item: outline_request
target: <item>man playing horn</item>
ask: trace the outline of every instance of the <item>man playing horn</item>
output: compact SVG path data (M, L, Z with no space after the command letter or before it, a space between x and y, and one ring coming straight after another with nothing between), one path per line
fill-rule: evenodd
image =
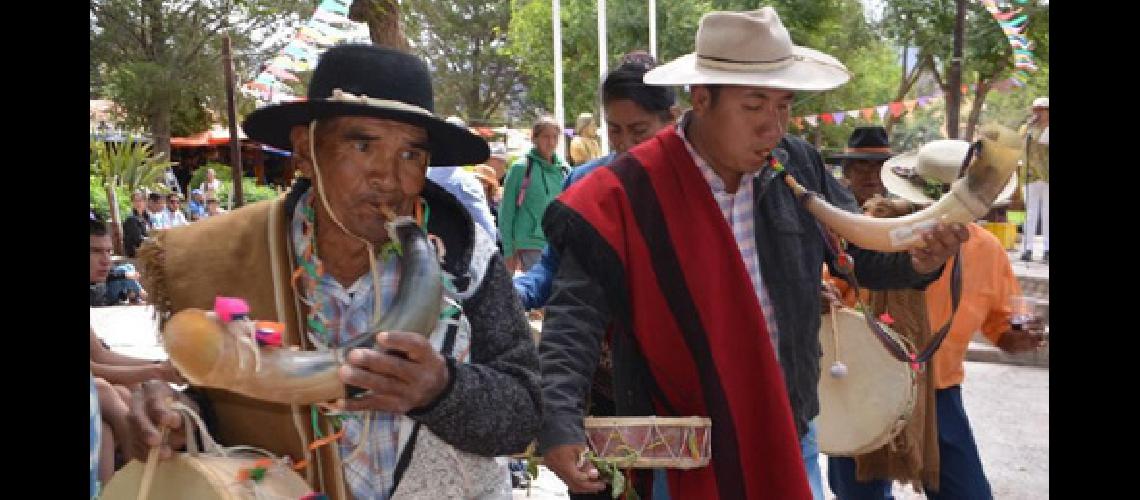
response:
M920 327L927 334L942 327L950 318L954 320L930 366L923 374L923 386L934 393L919 396L924 408L920 422L908 422L907 437L915 447L903 446L895 454L885 449L853 458L828 457L828 485L839 500L891 499L891 479L908 481L923 489L928 499L993 498L990 486L984 472L962 399L961 384L964 380L964 362L970 340L977 331L1008 354L1032 351L1043 343L1043 323L1039 317L1020 328L1012 328L1012 301L1021 291L1004 248L998 239L979 225L971 222L967 227L971 238L961 246L957 259L962 259L960 302L955 310L951 301L951 260L938 280L928 286L918 302L910 305L916 317L924 320ZM944 195L946 187L959 177L971 144L960 140L936 140L916 150L895 156L880 167L880 178L885 192L912 205L910 209L884 208L887 217L903 216L917 208L933 204ZM1014 193L1018 179L1012 176L994 201L1004 204ZM879 198L868 203L873 204L886 199ZM905 457L908 451L916 456Z
M818 412L820 272L823 263L835 264L811 216L781 177L786 174L841 208L857 213L853 198L827 171L818 152L806 142L785 133L796 91L825 91L845 83L851 75L837 59L811 49L794 46L773 8L749 12L712 12L701 18L695 51L644 75L648 85L691 85L692 108L680 121L573 185L546 210L544 232L562 258L545 318L541 346L544 394L577 394L579 398L544 399L544 424L539 440L555 445L545 456L577 464L563 478L574 493L603 490L597 471L577 456L584 447L581 401L599 359L598 348L609 327L613 356L614 392L618 415L701 415L712 419L712 463L704 469L668 471L668 487L671 498L823 498L812 420ZM921 287L936 279L943 263L968 237L963 226L938 224L918 234L925 246L908 252L883 253L850 247L859 281L870 288ZM644 492L650 478L644 474L633 481ZM547 376L547 367L557 367L561 375Z
M245 298L252 318L283 322L282 349L327 350L364 337L374 337L376 349L350 349L338 373L341 383L366 390L362 396L338 400L333 405L281 404L259 401L217 389L202 390L217 416L213 434L224 444L256 446L307 464L302 472L313 489L334 498L480 498L510 495L506 465L491 457L521 452L537 433L540 407L538 361L526 321L493 240L476 226L458 201L424 176L427 167L481 163L488 157L488 145L477 135L434 116L431 80L427 65L415 56L374 46L340 45L324 53L313 75L306 100L264 107L251 114L242 126L251 138L281 149L291 149L304 175L285 195L161 234L139 252L152 301L163 315L191 308L209 309L218 295ZM396 308L402 283L421 278L400 266L409 256L395 246L388 233L391 215L414 217L437 243L448 285L440 303L420 305L422 310L443 311L429 339L418 333L373 331L368 327ZM148 447L160 447L164 457L184 438L180 417L163 404L171 390L163 383L147 384L133 395L134 457L145 458ZM316 434L333 435L343 431L341 438L323 446ZM160 427L170 427L173 443L160 443Z

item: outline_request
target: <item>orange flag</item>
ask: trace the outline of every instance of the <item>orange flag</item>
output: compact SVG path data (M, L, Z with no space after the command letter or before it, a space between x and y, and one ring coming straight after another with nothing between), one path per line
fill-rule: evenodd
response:
M864 119L868 121L872 121L874 117L875 111L876 110L872 107L868 108L861 109L861 114Z
M903 101L903 103L905 107L908 112L913 111L914 108L917 102L917 100L905 100L907 101Z
M898 101L889 103L889 107L891 115L896 118L900 117L904 108L903 102L896 102Z

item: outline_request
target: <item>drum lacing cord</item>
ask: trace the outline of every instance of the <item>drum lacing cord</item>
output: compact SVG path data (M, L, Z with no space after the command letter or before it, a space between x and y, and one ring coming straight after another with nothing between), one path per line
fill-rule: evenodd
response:
M202 442L202 448L201 453L228 458L235 458L238 453L254 453L271 459L281 464L281 459L274 454L261 448L242 445L230 447L223 447L216 442L195 410L181 402L168 397L167 407L182 414L183 424L183 429L187 431L187 453L192 456L197 456L200 452L192 431L197 430ZM159 445L151 448L141 478L138 500L144 500L148 498L156 469L159 461L158 457L159 451L169 435L169 427L163 426ZM255 488L253 492L254 498L263 498Z

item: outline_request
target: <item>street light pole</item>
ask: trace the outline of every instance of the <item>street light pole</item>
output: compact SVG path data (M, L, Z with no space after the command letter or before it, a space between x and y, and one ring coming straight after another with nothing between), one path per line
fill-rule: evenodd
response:
M598 0L598 27L599 73L599 82L603 82L606 76L608 55L607 48L607 31L606 0ZM596 130L600 140L600 147L603 154L607 153L609 148L608 138L608 134L605 130L605 110L604 105L599 107ZM574 132L579 135L579 130Z
M563 96L563 76L560 10L560 0L552 0L552 21L554 64L554 86L555 108L555 119L560 128L565 127ZM562 158L566 158L565 151L565 134L559 133L558 150Z

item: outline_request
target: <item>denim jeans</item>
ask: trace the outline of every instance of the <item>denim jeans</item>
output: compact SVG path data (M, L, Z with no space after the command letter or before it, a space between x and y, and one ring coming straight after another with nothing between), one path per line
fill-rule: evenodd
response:
M814 500L826 500L823 492L821 472L819 466L819 448L817 438L815 419L809 422L808 431L801 440L801 450L805 466L805 469Z
M940 462L939 491L925 491L928 500L956 499L977 500L992 500L992 493L983 469L962 400L960 385L936 391L936 408ZM844 457L829 457L829 486L839 500L892 499L889 480L877 480L862 482L856 480L855 460Z

